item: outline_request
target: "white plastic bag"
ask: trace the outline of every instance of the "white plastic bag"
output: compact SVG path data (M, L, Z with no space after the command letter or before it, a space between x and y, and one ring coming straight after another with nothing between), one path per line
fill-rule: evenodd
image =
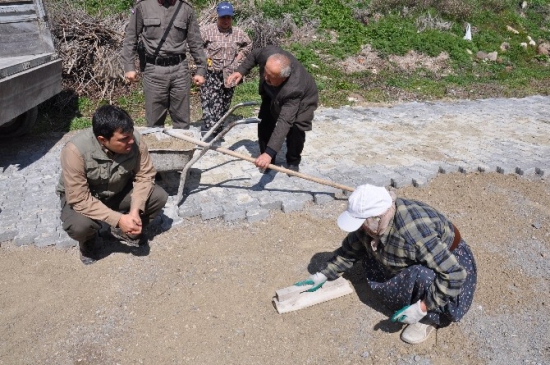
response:
M471 27L469 23L466 23L466 32L464 37L462 38L469 41L471 41L472 40Z

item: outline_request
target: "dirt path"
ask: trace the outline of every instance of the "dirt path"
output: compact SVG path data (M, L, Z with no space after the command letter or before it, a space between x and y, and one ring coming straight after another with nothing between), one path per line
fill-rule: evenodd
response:
M396 190L398 195L423 200L444 212L458 226L475 253L479 271L479 284L472 308L461 323L439 331L424 344L412 347L399 341L400 327L388 321L388 313L369 293L362 283L359 268L347 276L356 288L354 294L299 311L279 316L270 301L275 291L308 276L308 265L311 270L339 245L344 233L338 229L335 219L345 206L346 201L334 201L323 206L312 205L300 212L284 214L276 211L270 219L257 223L190 220L155 237L150 243L150 251L139 254L117 252L87 268L78 261L76 249L20 247L4 242L0 250L0 364L443 364L550 364L549 316L550 268L550 185L544 180L531 181L514 175L485 174L438 175L427 187Z

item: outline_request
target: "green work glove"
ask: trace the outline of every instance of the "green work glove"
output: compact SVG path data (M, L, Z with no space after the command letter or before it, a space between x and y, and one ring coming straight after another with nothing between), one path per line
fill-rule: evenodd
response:
M313 285L313 287L305 291L308 292L314 292L320 288L321 288L323 284L327 281L327 277L323 274L321 272L317 272L317 273L310 275L307 280L299 281L293 285L298 286Z
M399 322L409 324L413 324L419 322L423 317L427 315L427 312L422 311L420 306L421 300L411 305L405 307L395 312L391 318L391 322Z

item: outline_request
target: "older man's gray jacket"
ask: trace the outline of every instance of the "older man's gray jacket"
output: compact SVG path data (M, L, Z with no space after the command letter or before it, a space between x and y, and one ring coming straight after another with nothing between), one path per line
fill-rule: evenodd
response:
M312 121L314 116L314 112L318 105L318 92L316 84L313 78L302 65L294 56L278 47L274 46L268 46L260 49L253 50L241 64L237 70L243 76L249 73L251 69L257 65L259 66L260 74L259 93L264 101L269 99L264 90L264 73L265 65L269 56L279 53L287 56L291 61L291 75L281 86L277 96L271 101L270 108L271 113L276 121L276 126L268 144L268 147L278 152L281 148L287 134L294 123L300 130L307 131L312 130Z

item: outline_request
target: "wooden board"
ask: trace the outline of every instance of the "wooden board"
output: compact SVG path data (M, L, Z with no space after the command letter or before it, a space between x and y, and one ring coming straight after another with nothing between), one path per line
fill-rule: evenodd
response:
M314 292L306 292L313 286L292 286L285 288L276 291L276 295L273 299L273 302L278 313L281 314L301 309L318 304L323 302L341 297L348 294L353 293L353 288L346 279L341 277L332 281L327 281L321 288Z

